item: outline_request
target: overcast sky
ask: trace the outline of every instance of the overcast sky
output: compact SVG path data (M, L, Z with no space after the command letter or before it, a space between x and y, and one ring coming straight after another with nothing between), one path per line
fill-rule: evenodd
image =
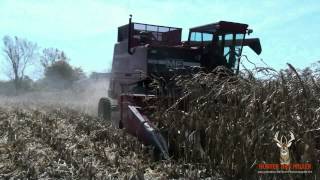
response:
M263 1L257 0L238 1L230 0L199 0L195 1L187 0L125 0L120 2L116 0L6 0L0 0L0 38L6 35L22 37L37 43L41 48L52 47L64 50L71 60L71 64L82 67L87 73L94 71L103 71L110 69L113 51L113 47L117 37L117 27L127 23L129 14L133 14L133 21L145 23L182 27L184 40L187 36L188 28L223 20L247 23L254 31L251 37L259 37L262 45L262 53L260 57L252 55L249 50L244 52L249 54L251 61L260 64L260 58L276 69L285 68L287 61L300 69L320 60L319 42L320 38L320 1L316 0L311 1L291 0L267 0ZM0 72L0 79L6 78L4 73ZM29 76L33 74L33 70L29 70ZM4 59L1 52L0 61ZM1 40L0 47L4 47Z

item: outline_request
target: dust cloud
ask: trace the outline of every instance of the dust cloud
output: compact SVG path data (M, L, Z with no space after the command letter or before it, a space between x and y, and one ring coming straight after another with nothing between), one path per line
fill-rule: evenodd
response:
M0 95L0 107L7 108L15 108L30 109L28 110L43 108L43 109L62 108L68 108L76 110L82 113L85 113L93 116L97 116L97 109L99 98L107 96L107 91L109 83L109 79L88 79L80 81L73 84L72 87L64 90L42 90L23 93L19 95L13 96Z

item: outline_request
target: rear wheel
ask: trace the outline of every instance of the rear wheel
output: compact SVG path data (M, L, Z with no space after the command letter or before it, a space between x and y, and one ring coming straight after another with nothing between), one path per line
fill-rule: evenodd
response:
M155 161L160 161L162 159L162 155L160 150L158 149L159 148L153 147L153 152L152 153L154 162Z
M119 129L123 129L123 124L121 120L119 122Z
M111 101L107 98L104 97L99 100L98 109L98 116L105 120L110 121L111 119Z

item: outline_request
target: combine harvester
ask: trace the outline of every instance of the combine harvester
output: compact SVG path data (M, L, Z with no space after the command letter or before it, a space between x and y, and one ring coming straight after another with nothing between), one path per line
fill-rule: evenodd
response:
M246 24L222 21L214 23L196 27L189 29L188 41L181 41L182 28L153 25L132 22L130 15L129 24L122 26L118 28L118 42L115 44L111 75L108 93L108 98L103 97L99 100L98 115L106 120L112 120L113 124L118 128L124 128L129 133L137 137L140 141L146 145L153 145L155 150L163 159L169 159L168 148L168 144L153 121L147 117L148 112L144 112L145 104L145 99L160 98L172 98L176 99L179 95L176 90L170 92L165 88L160 88L161 92L155 93L154 89L150 87L150 82L154 77L165 84L174 76L181 74L192 73L196 69L201 69L208 72L219 66L224 66L237 75L239 71L239 65L242 52L243 46L248 46L257 54L261 54L261 46L258 38L246 39L245 36L253 32Z

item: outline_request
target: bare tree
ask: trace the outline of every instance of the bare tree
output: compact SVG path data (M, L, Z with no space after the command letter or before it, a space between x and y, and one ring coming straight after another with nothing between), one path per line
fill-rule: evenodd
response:
M68 61L68 59L63 51L60 50L56 48L45 48L44 50L43 48L42 55L40 57L40 61L43 67L46 68L50 66L55 62L60 60L67 61Z
M23 78L25 74L24 74L27 67L32 64L33 59L34 59L36 54L37 46L36 44L28 41L27 40L16 37L12 38L9 36L4 36L3 41L4 45L3 50L6 61L7 59L8 65L8 71L12 80L14 80L15 87L17 91L20 89L21 81Z

